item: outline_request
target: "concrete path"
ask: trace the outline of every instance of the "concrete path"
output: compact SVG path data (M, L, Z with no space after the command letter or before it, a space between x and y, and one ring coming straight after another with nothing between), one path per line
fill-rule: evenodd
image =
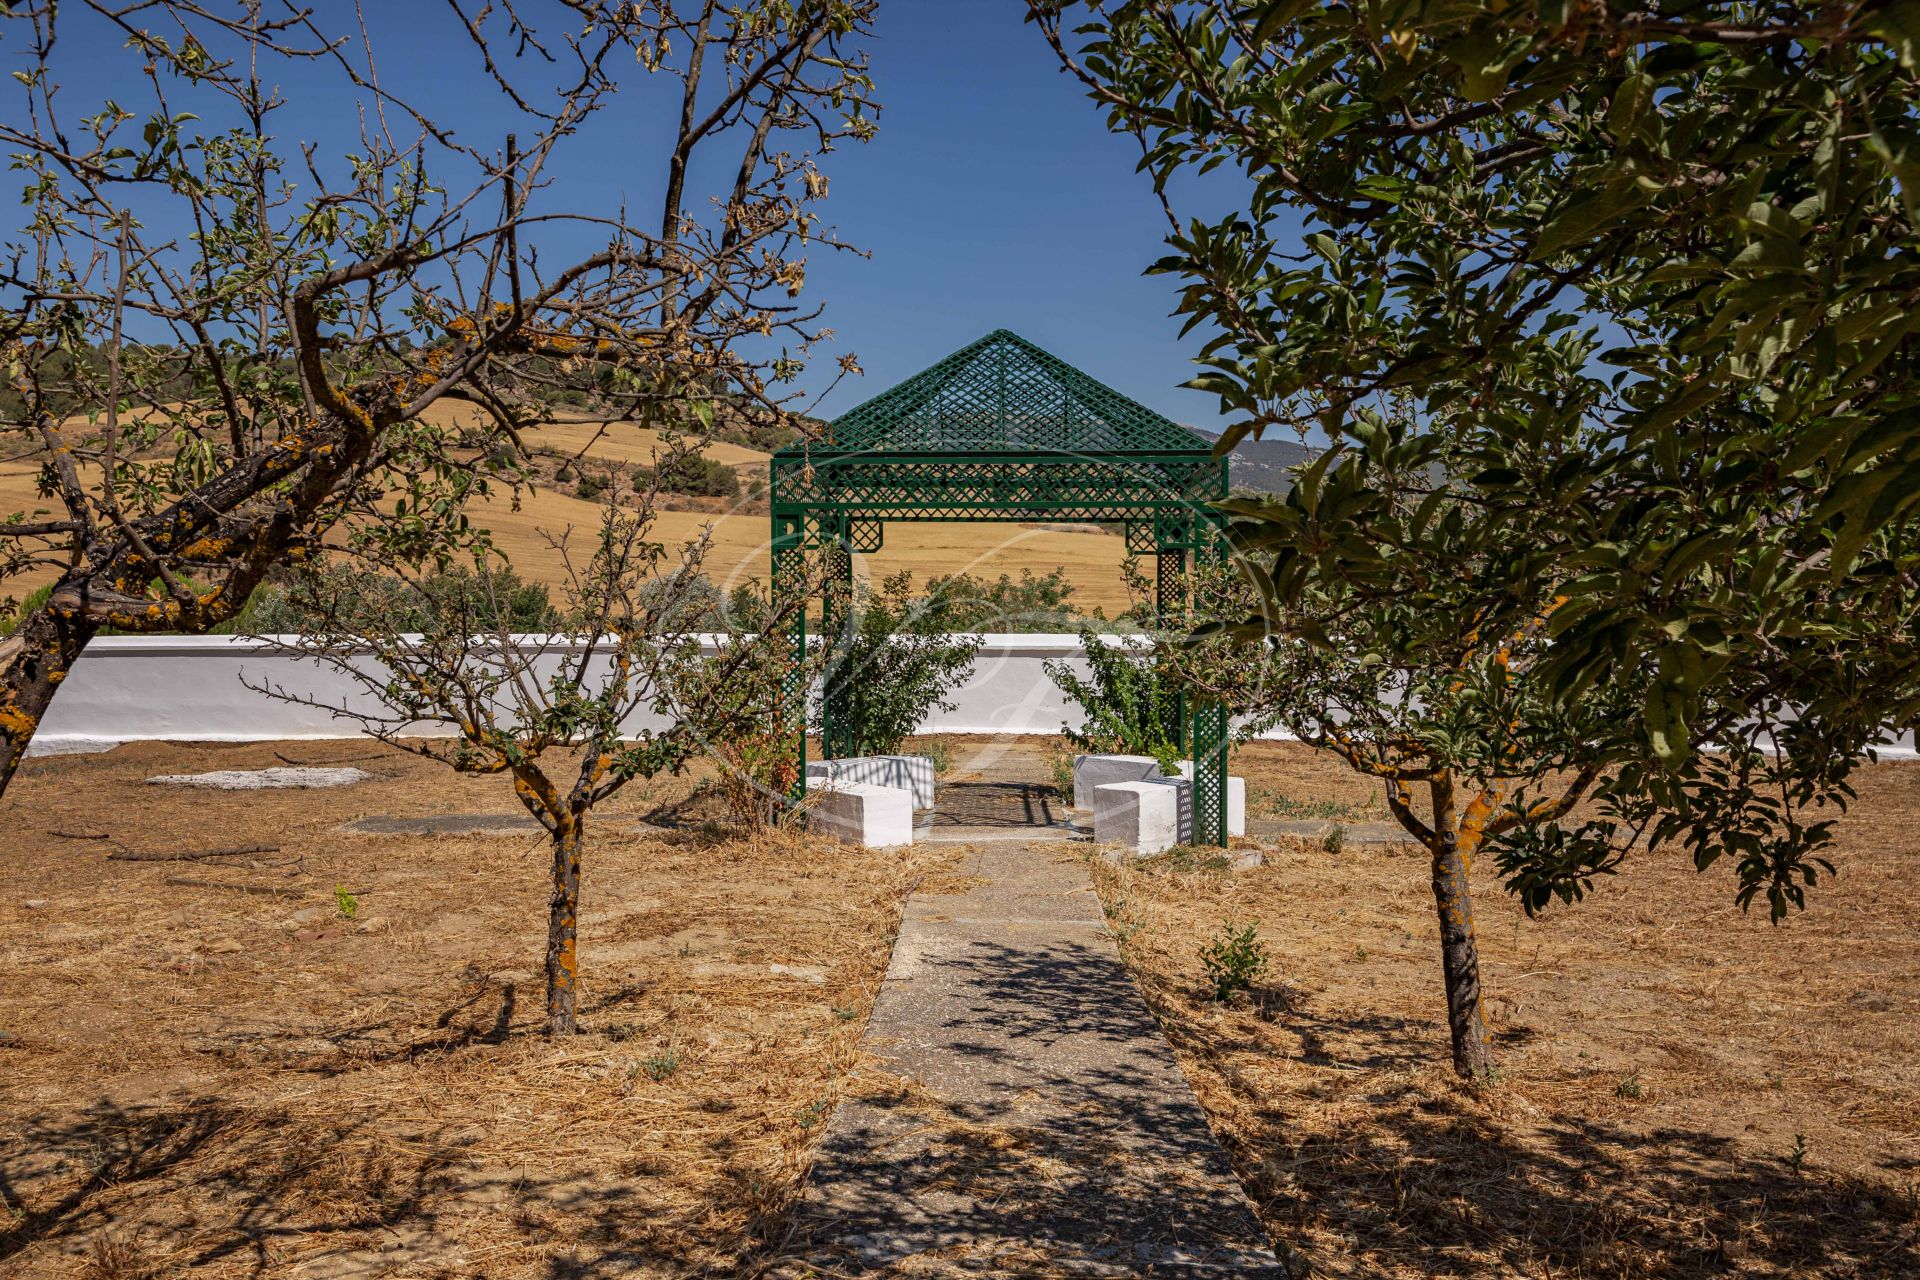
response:
M1282 1276L1246 1198L1103 926L1101 910L1078 849L1045 842L982 844L940 888L910 899L888 974L862 1045L882 1062L859 1072L833 1118L797 1217L797 1238L777 1276L976 1274L1157 1277Z

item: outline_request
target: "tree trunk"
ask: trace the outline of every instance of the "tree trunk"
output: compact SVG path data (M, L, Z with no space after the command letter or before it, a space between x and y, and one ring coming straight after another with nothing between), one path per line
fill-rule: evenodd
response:
M42 608L28 616L14 635L0 640L0 795L4 795L59 686L98 628L96 624Z
M546 961L547 1011L545 1032L549 1037L576 1032L577 972L577 925L583 833L581 815L569 814L560 819L560 825L552 839L552 881Z
M1494 1066L1490 1035L1484 1016L1470 884L1471 856L1462 850L1449 813L1444 820L1438 812L1432 858L1432 886L1440 924L1442 958L1454 1067L1461 1076L1477 1080L1487 1078Z

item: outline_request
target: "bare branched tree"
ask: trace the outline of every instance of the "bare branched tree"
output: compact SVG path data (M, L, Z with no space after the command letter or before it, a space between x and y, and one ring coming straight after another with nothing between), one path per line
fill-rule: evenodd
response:
M633 780L681 770L715 743L768 734L783 718L789 629L813 592L789 593L777 611L761 597L739 634L704 637L680 627L684 592L658 587L696 580L709 545L705 536L677 550L650 540L651 502L637 512L607 506L587 556L574 555L573 530L554 539L564 568L560 634L521 634L512 578L481 558L471 571L423 573L405 559L387 556L340 571L311 570L296 577L289 601L306 619L300 636L280 637L280 647L345 676L353 695L331 703L284 682L260 681L250 687L281 700L327 710L381 741L465 773L506 775L521 803L549 836L552 857L545 965L547 1034L577 1030L578 920L588 814ZM786 810L785 792L766 792L765 802ZM735 773L731 785L753 784Z
M4 790L64 676L99 629L202 632L235 616L271 568L353 540L418 563L473 543L463 500L524 476L522 433L559 394L583 393L608 424L636 421L696 438L718 420L770 422L792 409L791 383L826 330L800 298L810 247L845 248L822 219L822 153L871 133L864 40L878 0L505 0L406 7L406 47L432 51L432 100L414 100L381 73L382 15L264 0L217 7L191 0L45 0L8 6L0 20L21 92L0 133L24 182L24 222L1 243L0 487L1 582L52 581L0 648L0 791ZM657 165L658 209L585 208L556 173L558 155L614 144L604 163ZM295 100L325 100L338 146L298 141L322 124L293 110ZM640 96L666 85L675 106L660 129ZM112 97L78 104L64 82L111 83ZM483 142L452 120L469 117L507 122ZM342 98L358 111L358 126L337 127Z

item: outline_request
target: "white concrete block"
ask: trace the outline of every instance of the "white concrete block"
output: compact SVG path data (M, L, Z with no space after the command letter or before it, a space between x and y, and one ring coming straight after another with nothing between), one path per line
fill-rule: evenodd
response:
M1118 846L1129 853L1147 855L1159 853L1179 843L1179 792L1177 787L1166 785L1164 780L1143 780L1103 784L1093 788L1094 838L1097 844Z
M915 810L931 809L934 805L935 787L933 762L930 756L898 754L809 761L806 767L808 779L825 778L906 789L911 793Z
M1246 832L1246 786L1244 777L1229 775L1227 779L1227 835L1232 836L1244 836ZM1193 775L1193 765L1191 760L1182 760L1177 765L1181 778L1191 779Z
M1128 755L1083 754L1074 756L1074 808L1085 809L1095 807L1094 788L1111 783L1145 781L1163 776L1157 761L1152 757Z
M808 778L814 827L839 839L866 847L884 847L914 843L913 796L907 789L825 778Z

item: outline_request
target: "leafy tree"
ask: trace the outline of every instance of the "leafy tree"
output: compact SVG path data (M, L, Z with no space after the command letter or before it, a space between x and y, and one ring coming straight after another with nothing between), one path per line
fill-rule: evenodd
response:
M939 616L913 597L911 571L903 571L885 578L877 591L864 586L855 591L849 621L832 644L821 701L829 703L837 755L892 754L936 706L949 711L955 705L941 696L970 668L982 642L980 637L950 635L938 621Z
M1063 725L1062 732L1070 744L1087 753L1153 756L1169 774L1182 754L1179 743L1181 688L1172 678L1156 645L1137 643L1133 637L1108 637L1082 626L1078 634L1088 675L1084 678L1066 661L1048 661L1043 665L1048 675L1083 715L1082 726Z
M646 536L652 513L607 509L587 560L576 560L561 536L566 610L579 626L577 635L525 635L527 594L511 573L483 561L468 572L419 574L406 560L387 557L371 575L313 570L295 581L290 594L307 627L285 647L349 677L361 697L335 707L281 684L255 687L282 700L325 708L383 742L465 773L507 775L517 798L549 835L551 892L545 957L547 1034L568 1034L577 1028L579 894L590 812L633 780L678 771L699 754L705 740L765 731L779 721L738 692L748 676L785 657L782 617L769 616L771 629L734 642L717 660L703 656L698 635L665 625L681 601L654 583L694 580L706 544L698 542L675 558Z
M928 578L925 588L924 616L928 627L952 631L1051 632L1072 628L1081 616L1069 599L1075 589L1060 567L1038 576L1029 568L1022 568L1018 579L1004 573L992 581L966 573Z
M1684 846L1701 868L1729 856L1743 903L1764 895L1775 919L1803 901L1853 765L1920 708L1913 523L1920 500L1920 384L1915 377L1916 22L1906 5L1542 5L1519 9L1463 0L1312 6L1286 0L1129 0L1073 5L1033 2L1042 31L1120 129L1136 136L1169 216L1169 253L1154 269L1180 278L1180 311L1207 336L1201 385L1238 419L1227 441L1270 427L1322 430L1332 444L1282 503L1229 503L1260 591L1259 625L1287 627L1332 662L1354 641L1417 684L1437 765L1487 777L1508 750L1594 768L1592 821L1523 823L1495 838L1512 880L1536 907L1638 841ZM1174 207L1200 172L1219 217L1182 220ZM1432 677L1451 649L1464 661L1461 691ZM1499 720L1512 709L1529 736L1515 745ZM1077 43L1063 13L1084 10Z
M0 8L17 100L0 131L21 184L21 217L0 240L0 445L40 469L34 504L0 511L0 581L41 568L58 574L52 593L0 645L0 790L4 788L67 671L99 629L205 632L232 618L271 569L353 536L403 558L453 557L475 540L464 499L524 476L523 429L574 389L618 420L685 432L689 449L717 423L775 422L816 336L817 308L800 304L808 252L840 246L820 211L828 183L814 159L840 140L870 135L863 44L876 0L645 0L522 0L491 24L445 6L412 34L441 52L433 81L453 101L482 101L503 132L486 141L400 93L351 8L277 15L266 5L29 0ZM678 104L646 153L658 167L657 203L637 211L620 195L582 207L553 175L567 147L596 146L621 117L653 123L659 87ZM303 143L316 132L289 104L319 102L366 127L346 146ZM82 102L66 82L80 69L113 97Z
M1538 597L1531 621L1509 632L1466 626L1443 630L1422 625L1428 611L1468 608L1479 581L1528 548L1521 530L1496 546L1456 543L1447 533L1468 525L1457 509L1475 504L1478 490L1436 462L1434 450L1405 416L1387 419L1366 408L1355 415L1358 429L1378 433L1369 452L1394 485L1393 507L1400 521L1433 525L1426 538L1394 547L1363 590L1338 577L1311 580L1282 606L1264 597L1234 565L1200 569L1191 576L1198 635L1160 635L1156 656L1172 686L1227 706L1260 727L1275 725L1381 783L1390 814L1427 853L1455 1068L1468 1077L1483 1077L1494 1067L1475 938L1471 869L1483 854L1494 859L1529 914L1583 897L1597 876L1615 873L1625 844L1646 834L1658 812L1628 789L1613 791L1644 690L1624 678L1589 684L1571 698L1557 698L1542 675L1557 599ZM1738 750L1701 761L1705 771L1765 769L1762 753ZM1321 477L1305 467L1300 487L1303 504L1313 503ZM1751 827L1719 833L1734 848L1763 834Z

